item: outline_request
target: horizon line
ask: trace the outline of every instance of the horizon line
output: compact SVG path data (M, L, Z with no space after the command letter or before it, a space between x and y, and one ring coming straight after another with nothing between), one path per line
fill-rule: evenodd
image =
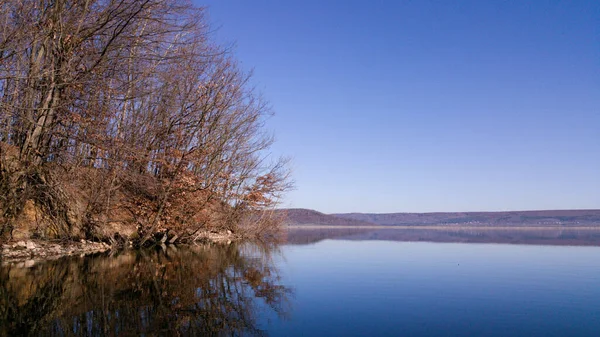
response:
M575 209L539 209L517 210L509 210L487 211L437 211L415 212L404 211L394 212L340 212L326 213L315 209L298 207L290 207L286 208L278 208L275 210L305 210L314 211L323 214L327 215L346 214L376 214L380 215L387 214L430 214L453 213L504 213L527 212L541 212L564 211L600 211L600 208L590 209L589 208L583 209L573 208Z

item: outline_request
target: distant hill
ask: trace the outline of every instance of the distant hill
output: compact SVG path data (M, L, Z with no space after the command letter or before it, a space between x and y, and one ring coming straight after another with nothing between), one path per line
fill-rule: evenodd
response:
M430 225L499 226L600 226L600 210L544 210L542 211L520 211L498 212L458 212L454 213L450 212L430 213L384 213L380 214L364 213L355 213L333 214L334 217L362 221L372 223L379 225L394 226L425 226Z
M284 222L288 225L309 225L344 226L374 226L375 224L365 221L350 218L338 217L321 213L320 212L308 209L283 209L278 211L284 213L287 220Z

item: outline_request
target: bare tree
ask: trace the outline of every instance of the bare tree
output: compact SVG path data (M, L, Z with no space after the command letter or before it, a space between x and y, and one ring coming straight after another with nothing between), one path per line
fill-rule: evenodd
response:
M85 1L47 0L34 1L10 0L0 5L0 121L1 130L0 184L4 197L1 201L2 232L11 232L14 221L21 216L25 203L31 199L51 225L53 235L94 237L118 214L126 210L137 226L142 244L158 231L176 229L185 236L207 227L235 229L242 215L262 211L274 206L279 195L289 187L287 171L281 161L266 165L265 155L273 139L263 133L263 122L270 114L269 106L248 84L249 76L238 69L235 61L221 48L210 41L202 10L183 0L89 0Z

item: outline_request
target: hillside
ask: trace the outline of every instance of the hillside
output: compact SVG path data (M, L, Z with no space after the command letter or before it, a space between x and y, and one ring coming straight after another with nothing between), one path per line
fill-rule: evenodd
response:
M320 212L308 209L283 209L278 211L286 214L285 215L286 219L285 224L294 226L301 225L313 225L336 226L374 226L375 224L357 219L338 217L321 213Z
M335 217L368 222L380 225L394 226L445 225L456 225L475 226L479 225L498 226L550 226L554 225L569 226L596 226L600 225L600 210L544 210L542 211L521 211L499 212L458 212L454 213L450 212L430 213L384 213L380 214L366 213L355 213L331 214Z

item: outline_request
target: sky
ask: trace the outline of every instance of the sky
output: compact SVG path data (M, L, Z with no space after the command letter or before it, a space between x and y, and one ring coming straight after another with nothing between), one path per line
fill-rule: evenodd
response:
M197 5L206 6L214 40L230 48L244 70L253 72L252 82L270 103L275 113L266 126L277 138L271 154L290 156L295 189L287 194L281 207L308 208L327 213L350 212L381 212L483 211L600 208L600 1L359 1L195 0Z

